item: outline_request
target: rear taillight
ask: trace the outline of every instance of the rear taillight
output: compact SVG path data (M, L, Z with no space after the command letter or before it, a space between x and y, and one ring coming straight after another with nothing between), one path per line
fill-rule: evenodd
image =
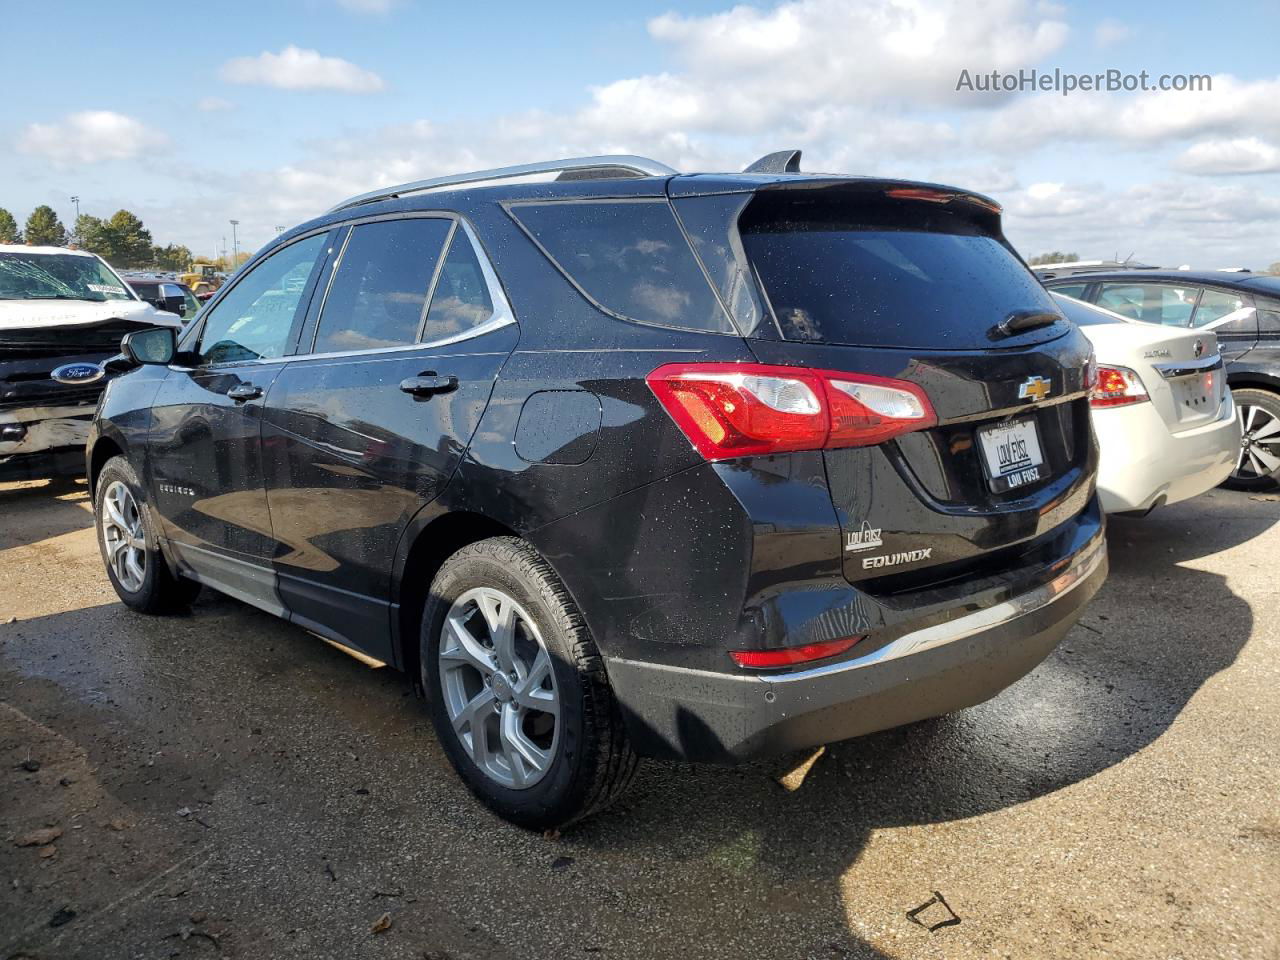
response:
M701 455L712 461L751 455L879 444L897 435L934 425L938 420L924 391L909 381L858 374L775 365L741 363L678 363L661 366L645 378L657 398Z
M1090 401L1092 407L1099 408L1122 406L1148 401L1149 395L1138 374L1130 368L1113 365L1099 365L1097 371L1097 380Z
M760 650L730 651L730 657L741 667L757 669L775 668L809 662L834 656L846 652L864 637L852 636L831 641L809 644L795 647Z

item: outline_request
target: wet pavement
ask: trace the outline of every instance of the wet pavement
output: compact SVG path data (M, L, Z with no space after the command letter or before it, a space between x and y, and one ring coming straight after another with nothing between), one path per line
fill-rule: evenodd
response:
M0 485L0 958L250 957L521 958L547 957L1272 958L1280 949L1280 497L1220 491L1110 528L1112 576L1083 619L1044 666L991 702L958 715L827 748L794 791L779 785L782 763L728 769L649 763L622 804L556 839L508 827L476 804L455 778L407 681L388 669L373 670L294 627L206 591L190 616L162 620L130 613L117 602L101 570L83 486Z

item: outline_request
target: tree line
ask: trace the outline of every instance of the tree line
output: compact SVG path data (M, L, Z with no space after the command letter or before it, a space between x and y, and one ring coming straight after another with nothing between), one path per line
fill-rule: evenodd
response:
M182 244L155 245L151 233L136 215L122 208L106 220L81 213L70 233L49 205L40 205L32 211L21 231L12 213L0 207L0 243L25 243L29 245L66 246L73 243L77 247L99 255L115 267L122 269L150 268L179 272L186 271L194 259L190 250Z

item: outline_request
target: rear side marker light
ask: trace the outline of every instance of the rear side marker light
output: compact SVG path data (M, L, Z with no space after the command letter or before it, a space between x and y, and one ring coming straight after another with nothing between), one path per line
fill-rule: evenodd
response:
M819 660L843 653L850 649L864 637L851 636L835 640L793 647L763 650L730 651L731 658L741 667L760 669L782 667Z
M745 363L678 363L661 366L645 378L653 393L700 454L710 462L751 455L875 445L902 434L934 425L938 419L926 394L914 383L897 379L800 367Z
M1138 374L1130 368L1114 365L1099 365L1097 369L1097 382L1090 399L1091 406L1095 408L1105 408L1129 405L1149 401L1149 395Z

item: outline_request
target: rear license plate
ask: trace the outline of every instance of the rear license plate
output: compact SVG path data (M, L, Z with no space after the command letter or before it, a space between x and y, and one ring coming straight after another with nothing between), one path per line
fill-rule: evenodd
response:
M1217 396L1215 386L1215 377L1218 371L1208 371L1197 375L1183 377L1173 381L1175 394L1182 406L1198 413L1207 413L1215 411L1217 407Z
M978 429L978 437L990 488L993 492L1000 493L1040 481L1044 476L1043 460L1035 419L1023 419Z

